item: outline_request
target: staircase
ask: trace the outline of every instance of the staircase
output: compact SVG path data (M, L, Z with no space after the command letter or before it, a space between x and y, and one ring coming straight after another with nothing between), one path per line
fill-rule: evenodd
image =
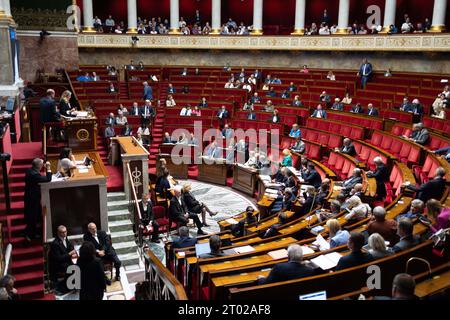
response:
M122 192L107 193L108 218L109 230L111 236L113 245L119 258L122 262L122 265L128 269L139 268L139 259L138 248L135 241L131 216L128 210L128 200L126 200L126 195Z
M156 116L154 124L151 131L152 136L152 140L149 149L149 158L148 165L150 174L156 174L156 164L157 158L156 156L159 152L159 145L162 143L164 135L163 128L164 130L165 105L166 95L165 91L167 87L168 83L167 81L160 83L159 96L159 100L162 102L161 105L155 105L156 111Z
M24 191L25 185L24 178L26 169L30 167L32 159L15 159L13 161L9 176L9 180L11 196L11 213L7 216L0 214L0 218L4 224L5 243L9 242L13 245L11 272L16 279L15 286L18 290L18 292L24 300L39 299L44 299L44 261L43 246L41 240L35 240L29 245L22 235L25 229L24 212ZM10 229L6 224L5 220L10 220ZM11 232L11 239L6 238L10 230Z
M122 100L126 100L130 99L129 92L128 83L126 82L121 81L119 84L119 99Z

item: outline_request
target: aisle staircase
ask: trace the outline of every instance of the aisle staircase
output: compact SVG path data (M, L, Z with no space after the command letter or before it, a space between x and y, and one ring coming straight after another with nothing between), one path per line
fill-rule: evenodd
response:
M158 106L156 102L154 106L156 109L156 116L154 124L151 131L152 138L151 143L149 149L149 160L148 165L150 174L156 174L156 166L157 156L156 156L159 152L159 145L162 143L164 135L163 129L164 125L165 111L166 89L168 85L168 81L160 82L159 93L159 99L162 103Z
M126 100L130 99L129 92L129 87L127 82L121 81L119 84L119 99L122 100Z

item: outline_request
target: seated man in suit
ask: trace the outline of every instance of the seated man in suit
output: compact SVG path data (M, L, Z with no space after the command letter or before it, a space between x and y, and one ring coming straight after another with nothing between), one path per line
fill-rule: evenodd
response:
M231 230L232 234L236 237L240 237L244 236L245 229L245 225L248 225L256 222L258 220L257 219L254 214L254 208L251 206L247 206L245 214L245 218L241 220L236 224L231 226Z
M268 238L277 235L277 228L285 224L287 221L288 220L286 212L282 211L284 212L280 212L278 216L278 222L274 224L269 228L266 231L263 236L263 238ZM294 200L295 202L296 198L294 195Z
M105 124L108 125L114 125L116 124L116 120L114 116L114 113L110 113L108 117L105 120Z
M338 151L342 153L347 154L352 157L355 157L356 155L356 150L352 142L349 138L345 138L343 141L343 146L340 148L336 148L336 151Z
M307 214L309 212L317 205L316 196L316 189L312 186L307 186L306 188L306 192L303 193L303 198L300 198L300 201L302 204L301 208L293 215L296 217L300 217Z
M222 158L221 149L217 146L217 142L215 141L214 141L207 147L205 151L206 151L205 156L209 157L210 158Z
M378 116L378 110L374 108L372 103L369 103L368 106L367 115L372 116Z
M377 156L373 160L376 166L376 168L375 172L369 171L368 171L366 175L368 178L372 178L372 177L376 179L377 195L377 200L383 200L386 196L386 191L385 182L388 181L389 177L389 172L381 157Z
M207 235L202 229L202 224L197 214L193 213L189 213L184 202L182 195L182 185L178 185L174 187L174 195L170 201L169 209L171 220L178 223L182 225L186 225L188 223L189 219L193 219L197 227L197 235Z
M78 258L78 255L72 244L67 237L67 228L62 225L57 228L57 235L53 241L50 245L49 254L49 269L50 279L54 282L58 281L58 276L63 275L66 277L66 272L68 267L74 264L72 260ZM65 282L62 285L64 291L65 286Z
M438 167L435 172L434 178L425 183L418 187L411 185L407 185L406 188L412 190L416 192L416 198L420 199L425 203L430 199L436 199L440 200L442 197L445 190L446 181L445 178L446 173L444 167Z
M410 139L409 140L421 145L425 145L428 143L429 139L429 133L427 129L423 127L423 123L417 123L413 125L413 130L410 136L403 136L408 139Z
M140 107L139 107L137 102L133 102L133 104L130 111L129 116L139 116L140 114L140 109L141 111Z
M139 204L142 219L142 223L146 228L149 224L151 225L153 229L151 241L155 243L159 243L160 242L158 238L159 224L155 221L153 212L153 208L151 200L149 194L143 194L141 202Z
M407 213L400 215L396 217L396 220L399 221L403 218L407 218L413 220L423 217L425 205L423 201L419 199L415 199L411 201L410 209Z
M279 123L280 121L281 120L277 109L275 109L270 117L269 116L268 122L275 123Z
M395 253L409 249L415 246L420 243L419 238L413 235L413 224L411 220L407 218L403 218L398 222L397 233L400 239L392 248L392 251Z
M114 248L112 247L110 237L106 232L101 230L97 230L96 224L92 222L88 224L88 232L84 234L83 239L85 241L90 242L95 246L97 256L103 260L101 261L112 261L116 270L116 281L120 281L120 268L122 263L118 257Z
M256 115L254 111L255 110L250 109L248 113L247 118L249 120L256 120Z
M412 103L408 112L410 112L414 114L415 115L422 116L423 112L423 108L418 99L414 99L412 102Z
M392 297L379 296L375 296L373 300L418 300L418 297L414 295L416 284L414 279L411 275L404 273L400 273L395 276L393 280L392 289Z
M316 118L326 119L327 118L327 114L325 110L324 111L321 104L319 104L316 109L311 116L311 117Z
M364 110L361 104L359 103L358 103L352 107L350 111L351 113L355 113L360 114L364 113Z
M156 115L155 109L152 106L151 100L147 99L146 101L145 99L145 104L142 108L140 113L141 117L141 125L149 125L152 118L154 118Z
M403 101L399 108L400 111L409 112L410 112L411 108L411 104L409 102L408 97L404 97L403 100Z
M341 103L339 98L335 98L335 101L331 107L331 110L339 111L343 111L344 107L343 109L343 103Z
M300 137L297 137L294 143L290 148L293 151L297 153L304 154L306 150L306 144L302 141Z
M378 233L387 241L392 245L398 242L397 229L397 222L392 219L386 219L386 211L382 206L378 206L373 209L371 221L367 225L367 230L370 235L374 233Z
M172 243L172 249L176 249L195 246L194 245L197 243L197 239L189 236L189 228L185 226L183 226L178 229L179 237L179 238Z
M320 175L316 170L314 164L315 163L309 162L307 166L307 170L303 170L302 173L302 177L304 180L304 184L308 184L314 186L315 188L319 188L322 182L322 180Z
M262 276L258 276L258 280L259 284L267 284L271 283L284 281L306 277L313 276L315 273L314 269L307 265L303 261L303 250L299 244L291 244L288 248L288 262L280 263L276 264L272 269L267 278L265 278Z
M221 240L219 236L217 235L212 235L209 239L209 243L211 251L208 253L201 254L198 258L203 259L213 258L218 257L225 256L225 255L221 249Z
M352 232L348 241L347 245L351 252L351 253L347 255L340 258L335 270L337 271L349 268L367 263L373 261L373 257L370 253L366 253L361 250L365 243L365 239L363 234L358 232Z
M286 187L284 191L284 195L280 189L278 192L278 196L272 204L271 209L271 213L273 214L281 211L290 210L292 206L295 202L296 201L296 197L294 193L292 188L288 187Z
M352 176L347 179L343 181L342 186L341 193L347 196L357 183L362 183L362 170L358 168L354 168L356 169L353 169Z
M319 97L319 100L321 104L323 104L328 107L331 105L331 99L330 95L328 95L326 91L323 91Z
M448 146L437 150L433 151L432 152L439 155L448 162L450 162L450 146Z

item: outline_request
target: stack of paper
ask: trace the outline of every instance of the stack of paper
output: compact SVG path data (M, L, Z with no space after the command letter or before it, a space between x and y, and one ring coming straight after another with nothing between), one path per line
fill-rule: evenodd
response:
M281 249L277 250L268 252L268 254L272 259L277 260L281 259L286 258L288 257L288 253L286 249Z
M338 263L339 259L343 256L337 252L333 252L328 254L319 256L310 260L312 262L323 270L328 270L335 267Z
M310 248L309 247L304 245L305 246L300 247L302 248L303 255L312 254L315 252L315 251Z
M269 194L278 194L278 190L269 188L268 188L264 190L266 191L265 192Z
M312 244L317 246L318 248L319 246L320 251L329 250L330 248L330 244L324 239L322 235L319 234L316 238L316 242L315 240Z
M238 221L234 220L236 219L230 218L228 219L224 220L231 225L238 224Z
M248 245L247 245L245 246L234 248L235 252L239 254L244 253L252 252L256 250L252 247Z
M260 179L264 181L271 181L271 177L268 175L259 175Z
M78 173L83 174L84 173L88 173L89 171L89 169L85 168L87 169L78 169Z

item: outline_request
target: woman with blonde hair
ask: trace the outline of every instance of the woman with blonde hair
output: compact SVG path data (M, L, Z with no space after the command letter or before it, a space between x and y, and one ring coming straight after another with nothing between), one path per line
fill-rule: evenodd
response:
M203 203L198 201L191 192L192 187L190 183L185 183L183 186L182 194L183 192L183 198L189 213L201 214L202 222L205 227L209 226L206 222L206 212L208 212L211 217L215 216L218 212L213 212Z
M332 248L343 245L347 244L350 234L347 230L342 230L340 225L337 219L329 219L326 223L326 225L329 231L329 236L330 248Z
M350 211L345 217L346 220L354 222L359 221L365 218L371 213L371 209L369 205L365 203L364 204L358 196L353 196L348 199L349 204L348 209L350 209Z
M72 116L71 112L76 110L76 109L71 107L70 102L70 101L72 94L70 91L66 90L61 94L61 98L59 104L59 106L60 114L66 117L72 117Z
M281 166L288 167L292 167L293 165L292 157L291 153L289 149L285 149L282 151L283 157L284 155L282 162L281 161Z
M388 255L392 255L394 253L393 252L387 249L386 244L384 239L381 235L377 233L374 233L368 237L368 244L369 252L373 257L375 259L379 259L384 257Z

